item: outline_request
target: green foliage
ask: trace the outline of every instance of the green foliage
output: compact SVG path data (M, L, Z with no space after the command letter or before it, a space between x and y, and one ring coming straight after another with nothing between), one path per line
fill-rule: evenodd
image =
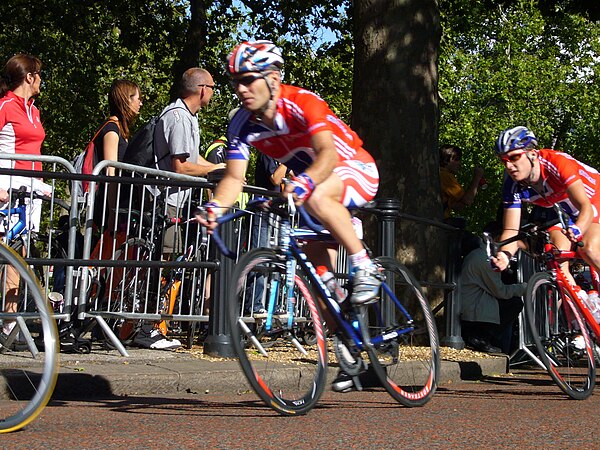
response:
M595 81L599 74L600 26L579 15L560 13L544 16L535 1L511 2L506 8L496 5L490 8L486 2L464 2L457 0L441 2L444 32L440 54L440 79L439 86L441 105L440 142L452 142L464 149L462 182L469 183L472 175L471 168L477 165L484 167L490 188L479 194L473 206L463 213L475 231L480 231L485 223L494 218L491 213L499 207L503 167L494 156L494 141L503 128L524 124L532 129L543 146L562 150L593 166L600 167L600 130L597 104L600 100L600 87Z
M113 80L126 77L140 85L144 102L142 119L156 112L166 104L165 89L172 83L169 73L177 49L185 40L184 4L167 0L148 2L94 1L40 0L35 5L21 0L4 0L0 9L3 17L10 17L0 31L0 46L4 60L20 50L38 56L44 64L42 73L43 81L39 103L43 121L47 134L43 153L71 158L82 149L102 120L108 114L107 93Z
M194 64L207 68L213 75L217 86L210 106L200 112L203 148L225 132L227 113L239 104L227 82L225 60L235 44L245 39L272 39L282 47L286 58L285 81L318 92L344 121L350 122L353 72L352 7L348 0L244 0L240 1L158 0L104 0L40 0L34 5L24 0L1 0L0 14L7 19L0 29L0 56L3 61L18 51L29 52L44 62L42 92L38 101L47 135L43 153L71 158L82 149L107 113L107 91L114 78L127 78L140 84L144 103L137 127L166 106L184 46L199 36L192 34L191 24L204 31ZM504 127L525 124L533 129L543 145L568 151L580 160L600 167L600 153L598 61L600 42L597 8L579 0L553 0L545 3L534 0L439 0L443 31L439 60L440 142L454 142L465 149L463 183L469 182L472 166L483 165L490 186L465 213L473 229L479 231L499 205L503 168L494 157L493 145L497 135Z

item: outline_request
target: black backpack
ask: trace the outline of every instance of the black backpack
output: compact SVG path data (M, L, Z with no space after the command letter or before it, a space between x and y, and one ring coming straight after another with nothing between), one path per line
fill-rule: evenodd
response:
M166 113L175 109L185 109L181 107L176 107L167 110L159 116L155 116L135 134L129 143L124 154L123 161L125 163L151 168L158 168L158 162L168 156L170 153L157 157L154 150L154 135L157 122Z

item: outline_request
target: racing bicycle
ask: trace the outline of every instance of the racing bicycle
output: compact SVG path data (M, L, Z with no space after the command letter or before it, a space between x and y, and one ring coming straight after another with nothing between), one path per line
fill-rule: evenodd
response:
M296 208L289 197L270 201L264 198L253 199L244 210L238 210L218 218L219 226L213 232L213 240L223 253L231 257L237 256L223 243L218 231L228 221L266 209L278 220L277 241L273 247L253 249L240 257L233 272L227 299L228 315L233 347L244 373L252 388L267 405L283 415L299 415L307 413L316 405L325 387L328 361L327 354L333 348L339 367L353 378L358 389L362 389L364 376L370 366L381 384L395 400L408 407L425 405L436 391L440 366L439 343L435 322L428 302L419 284L407 268L392 257L379 257L374 260L382 269L386 277L374 302L358 307L351 304L351 274L338 274L344 284L330 292L303 250L305 242L317 240L330 244L335 242L328 232L313 222L302 207L299 211L309 228L295 226ZM258 277L263 277L266 315L252 314L252 297L247 295L248 287ZM342 301L340 290L347 291L346 299ZM324 317L328 317L326 330ZM333 337L327 340L327 332Z
M574 263L578 258L577 249L561 250L551 243L547 229L559 224L566 230L569 219L564 217L562 211L557 207L558 218L542 224L529 223L521 227L517 235L509 239L495 243L489 234L484 234L488 257L497 254L497 249L511 242L522 241L527 244L528 251L542 269L528 280L524 310L530 333L536 348L541 363L562 391L572 398L580 400L588 398L592 394L595 384L595 355L600 334L600 326L595 320L591 312L577 294L577 288L572 284L561 268L561 263ZM597 285L598 278L593 267L590 267L593 283ZM579 246L586 245L580 242Z

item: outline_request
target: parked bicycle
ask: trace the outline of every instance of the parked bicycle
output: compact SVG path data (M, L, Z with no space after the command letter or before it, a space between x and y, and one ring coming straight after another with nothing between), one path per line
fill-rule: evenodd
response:
M139 262L161 261L161 243L164 230L172 226L180 226L183 222L181 217L169 217L155 211L142 213L136 210L120 209L119 214L129 218L130 225L127 236L114 253L112 259L125 262L124 267L107 269L101 277L97 297L105 297L106 310L117 315L121 312L130 313L160 315L159 329L166 337L169 331L167 321L171 321L174 313L188 307L192 313L196 313L199 308L197 300L199 296L197 292L192 295L192 289L204 283L205 276L198 271L181 267L162 269L139 265ZM111 328L126 342L131 341L145 320L118 318L110 321ZM199 237L198 242L191 243L182 254L175 259L175 263L190 262L203 257L207 243ZM187 342L192 343L198 327L195 322L189 322ZM183 305L184 300L190 303Z
M361 389L360 376L371 366L379 381L394 399L407 406L421 406L429 401L436 390L440 366L438 335L429 304L418 283L408 269L393 258L381 257L374 259L384 270L387 281L382 284L376 301L359 307L350 305L351 282L344 287L348 292L345 301L327 288L301 248L307 240L318 240L330 243L334 242L330 234L310 220L309 216L299 208L310 229L293 227L296 210L291 199L270 201L260 197L250 202L245 210L235 211L218 219L220 226L238 217L254 214L257 209L266 208L280 219L278 241L274 247L254 249L243 255L236 265L227 299L229 321L233 346L245 375L253 389L266 404L283 415L305 414L315 406L326 385L328 343L326 336L322 311L328 316L329 332L334 336L332 344L340 368L353 377L356 385ZM258 277L265 277L266 316L258 317L248 312L253 298L246 298L247 285ZM234 256L221 239L217 229L212 238L226 256ZM352 274L342 274L348 279Z
M561 268L562 263L574 263L577 259L577 248L570 250L561 250L552 244L547 230L555 225L561 224L565 230L569 222L558 208L559 217L543 224L527 224L522 227L517 235L509 239L495 243L489 234L483 234L487 244L488 258L497 253L497 249L512 242L523 241L529 245L527 250L542 268L528 280L524 309L529 329L541 363L564 393L575 399L586 399L592 394L595 384L595 355L600 336L600 326L577 293L579 288L573 285ZM598 280L594 270L591 266L592 280Z
M19 254L3 244L0 244L0 277L2 302L4 306L7 293L15 282L19 285L20 304L24 303L23 298L31 298L36 307L14 313L4 311L0 312L0 320L16 320L17 324L11 333L3 339L0 357L3 363L0 371L4 397L11 399L1 401L0 422L0 433L15 431L22 428L32 421L40 414L52 395L58 374L58 332L53 313L40 285L37 277ZM25 340L31 353L9 351L20 333ZM16 282L11 273L17 273L19 278ZM39 345L42 351L37 350Z

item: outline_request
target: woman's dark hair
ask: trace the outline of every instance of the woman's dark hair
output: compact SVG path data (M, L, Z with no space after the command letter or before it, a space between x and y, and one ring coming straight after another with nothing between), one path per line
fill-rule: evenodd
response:
M115 80L112 84L108 96L109 110L110 114L118 117L121 133L125 139L129 139L129 127L138 115L131 109L131 99L136 93L140 93L139 87L136 83L126 80L119 79L121 80Z
M36 57L26 54L17 54L10 58L5 65L0 76L0 97L5 96L7 92L15 89L21 85L26 78L28 73L34 74L40 72L42 65L41 61Z
M462 150L458 146L446 144L440 147L440 167L446 167L448 163L452 160L458 160L462 158Z

